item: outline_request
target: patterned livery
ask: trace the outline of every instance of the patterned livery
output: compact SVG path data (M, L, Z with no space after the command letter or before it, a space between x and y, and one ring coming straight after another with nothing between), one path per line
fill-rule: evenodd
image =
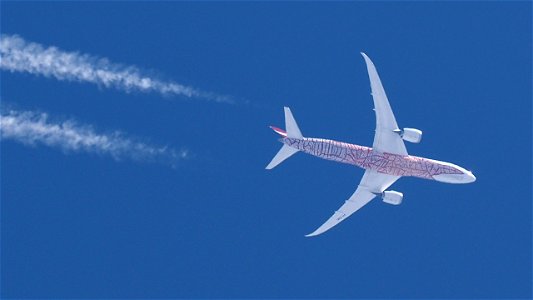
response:
M413 156L405 156L387 153L380 153L368 147L326 139L314 138L305 138L301 139L287 138L279 140L287 145L309 154L322 158L352 165L390 175L401 176L411 176L429 179L433 179L433 176L444 174L461 174L462 172L453 167L430 159Z

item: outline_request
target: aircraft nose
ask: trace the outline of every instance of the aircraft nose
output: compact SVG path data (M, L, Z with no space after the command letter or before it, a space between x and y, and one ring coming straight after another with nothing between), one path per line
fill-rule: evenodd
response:
M476 177L474 176L472 172L468 171L465 173L466 181L467 183L471 183L476 181Z

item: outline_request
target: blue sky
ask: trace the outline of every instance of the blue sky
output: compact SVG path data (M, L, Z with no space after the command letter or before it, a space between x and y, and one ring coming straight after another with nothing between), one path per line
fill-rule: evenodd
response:
M446 298L531 297L531 238L531 139L532 59L531 3L355 2L316 3L182 2L81 2L1 2L1 33L67 52L75 52L108 59L111 70L131 70L164 83L176 83L232 99L233 104L216 102L216 96L202 97L146 91L79 80L61 80L27 72L1 70L1 96L3 118L7 110L48 114L47 124L75 123L74 130L110 138L118 130L123 140L179 154L186 149L187 157L173 156L173 163L127 151L116 153L97 148L68 149L58 142L27 144L3 137L1 144L1 292L3 298L50 298L69 297L110 298L253 297ZM411 154L452 162L474 171L478 181L468 185L451 185L411 178L401 179L390 188L405 193L402 206L390 206L377 199L331 231L316 238L305 238L352 194L364 170L298 154L270 172L263 169L281 146L267 125L283 125L283 105L290 106L305 136L329 138L371 146L375 122L366 67L359 51L367 52L377 67L400 126L424 130L422 144L406 146Z

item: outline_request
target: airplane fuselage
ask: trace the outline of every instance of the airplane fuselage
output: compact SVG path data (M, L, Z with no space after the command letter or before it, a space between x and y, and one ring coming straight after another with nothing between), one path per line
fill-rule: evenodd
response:
M368 147L321 138L308 138L298 139L285 137L280 140L282 143L306 153L325 159L348 164L390 175L399 176L410 176L449 183L469 183L476 180L472 173L459 166L450 163L409 155L406 156L388 153L381 153Z

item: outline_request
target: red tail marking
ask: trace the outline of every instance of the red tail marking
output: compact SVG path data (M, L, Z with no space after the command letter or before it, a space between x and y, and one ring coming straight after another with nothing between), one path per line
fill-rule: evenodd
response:
M269 126L270 128L280 135L284 137L288 136L287 135L286 131L274 126Z

